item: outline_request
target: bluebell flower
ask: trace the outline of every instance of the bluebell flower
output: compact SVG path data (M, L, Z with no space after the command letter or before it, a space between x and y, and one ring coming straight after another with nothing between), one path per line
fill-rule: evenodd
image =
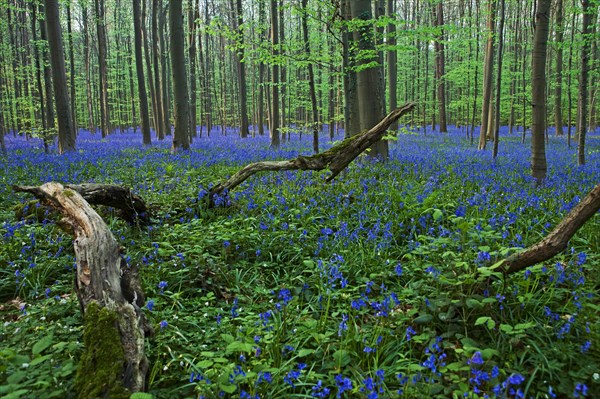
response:
M484 361L482 358L481 353L480 351L476 351L471 358L467 363L468 364L481 365L485 362Z
M160 328L163 329L167 327L168 326L168 322L166 320L162 320L159 325L160 325Z
M146 304L146 308L150 311L153 311L154 305L154 300L150 299L151 300L148 300Z
M586 397L588 393L588 386L582 383L578 383L577 385L576 383L575 389L573 393L573 397L577 398L580 397Z
M337 398L341 398L343 392L348 391L352 391L353 387L352 381L348 378L344 377L340 374L339 374L334 377L338 391L336 397Z

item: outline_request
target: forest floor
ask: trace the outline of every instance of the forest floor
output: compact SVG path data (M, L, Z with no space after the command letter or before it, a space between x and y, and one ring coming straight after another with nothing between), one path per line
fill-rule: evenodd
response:
M576 166L576 145L568 149L565 137L550 135L547 147L548 179L537 189L530 175L530 136L523 145L520 134L502 130L499 157L493 162L490 151L479 151L467 141L464 130L453 128L449 134L404 130L390 146L391 159L384 163L361 158L331 184L323 183L327 172L287 172L256 175L230 194L231 206L208 209L201 200L208 190L248 163L268 159L286 159L311 152L311 137L295 135L277 151L269 148L268 137L241 139L232 131L196 139L190 152L170 155L168 141L142 147L140 132L115 133L107 138L81 131L77 151L66 155L44 154L40 141L7 136L8 155L0 158L0 391L2 398L70 398L82 345L82 322L73 288L73 239L52 222L54 215L16 221L13 210L32 198L11 192L12 184L39 185L45 182L124 184L143 197L153 210L151 227L129 226L107 208L98 210L123 248L128 263L139 265L147 299L145 310L157 333L146 343L150 366L148 398L194 398L201 397L282 398L305 397L503 398L600 397L600 214L593 217L571 240L568 250L553 259L510 276L502 276L492 268L498 260L541 239L600 179L600 130L587 136L587 166ZM322 149L332 145L322 138Z

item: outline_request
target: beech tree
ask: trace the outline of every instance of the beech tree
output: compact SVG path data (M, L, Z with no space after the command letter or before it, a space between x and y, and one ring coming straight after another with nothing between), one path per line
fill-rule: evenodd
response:
M65 63L63 46L59 15L59 6L57 0L45 0L46 26L50 51L54 88L54 93L57 113L58 127L58 150L61 154L66 152L75 150L75 133L71 116L70 105L65 68Z
M134 33L135 35L135 58L138 86L138 91L140 106L141 126L143 137L143 143L147 145L151 144L151 139L149 122L148 105L143 66L142 53L142 40L140 0L133 0Z
M184 37L183 24L182 0L169 1L169 25L170 31L171 63L174 98L174 111L175 127L172 145L172 151L176 152L181 149L188 150L190 146L189 141L189 100L188 93L184 46L185 41Z

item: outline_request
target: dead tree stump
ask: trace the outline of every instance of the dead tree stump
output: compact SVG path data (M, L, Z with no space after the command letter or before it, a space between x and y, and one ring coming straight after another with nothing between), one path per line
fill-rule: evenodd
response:
M122 269L127 267L120 253L120 247L104 221L77 191L53 182L37 187L29 187L19 191L26 191L34 195L45 205L51 206L63 215L62 223L72 228L77 269L75 288L85 319L84 336L85 347L76 382L77 397L128 397L127 392L144 391L148 364L144 351L145 331L148 330L145 319L138 306L142 293L124 292L123 287L140 286L129 281L123 285L122 276ZM109 369L100 370L104 365ZM127 273L129 277L138 275Z

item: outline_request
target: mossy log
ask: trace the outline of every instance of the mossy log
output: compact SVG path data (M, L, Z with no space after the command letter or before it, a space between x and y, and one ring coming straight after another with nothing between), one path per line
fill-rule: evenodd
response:
M216 196L221 196L225 195L250 177L260 172L271 171L302 170L322 170L329 169L332 173L326 178L328 182L332 180L363 152L380 140L387 132L388 127L415 107L415 103L407 103L391 112L372 128L342 141L325 152L311 156L299 156L293 160L275 161L267 161L252 163L244 167L232 176L225 182L217 185L210 190L210 200L213 205Z
M111 344L115 339L87 339L83 358L98 366L102 360L95 357L107 352L122 352L123 356L114 360L118 365L111 364L111 370L90 370L90 374L79 380L83 384L100 384L100 387L76 387L84 392L102 392L96 397L108 397L115 387L107 386L106 382L94 378L94 373L117 373L115 378L126 389L131 392L144 391L148 364L144 351L145 331L150 331L139 306L143 301L143 294L127 292L127 287L140 287L139 281L130 281L137 278L137 273L130 273L124 260L121 255L119 245L106 224L85 199L75 190L63 187L60 183L51 182L38 187L28 187L26 191L36 196L42 204L53 207L63 215L62 224L70 227L75 237L74 246L77 270L75 288L85 319L85 331L94 337L111 331L96 331L101 325L100 320L114 320L112 324L118 332L120 348L109 348L105 346ZM99 315L87 314L88 310L98 308L104 309Z
M563 220L545 238L521 252L516 253L503 260L496 268L506 274L516 273L528 267L550 259L567 248L569 241L580 228L590 219L596 215L600 209L600 183L595 188L591 190L583 200L571 210Z
M144 224L149 224L150 220L149 210L145 202L140 196L133 194L129 188L117 185L105 184L80 184L76 185L68 184L63 186L78 193L89 203L95 205L102 205L120 209L119 217L131 223L138 221ZM24 186L14 185L13 190L17 192L27 192L32 194L37 197L40 188L33 186Z

